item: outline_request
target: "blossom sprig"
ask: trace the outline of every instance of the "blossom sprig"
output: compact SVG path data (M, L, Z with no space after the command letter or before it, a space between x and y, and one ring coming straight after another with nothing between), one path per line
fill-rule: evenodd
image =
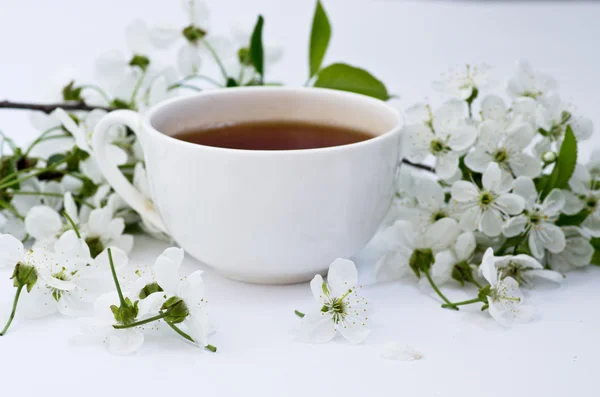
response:
M533 308L525 304L519 287L532 285L543 279L560 284L567 270L600 263L598 201L600 197L600 175L594 161L587 165L578 164L577 143L591 137L593 126L590 120L576 113L561 101L556 80L531 68L527 62L520 61L514 76L507 80L506 96L485 92L489 68L482 68L486 73L473 73L480 69L468 65L464 74L456 73L435 83L436 90L454 97L434 111L425 103L409 108L406 130L408 160L417 161L436 160L435 167L428 176L421 169L403 170L393 213L398 221L382 232L388 250L376 266L380 280L416 276L422 285L430 285L443 302L442 307L452 309L477 302L500 323L507 326L533 317ZM478 293L474 299L452 303L441 289L445 283L476 286ZM443 129L439 121L447 123Z

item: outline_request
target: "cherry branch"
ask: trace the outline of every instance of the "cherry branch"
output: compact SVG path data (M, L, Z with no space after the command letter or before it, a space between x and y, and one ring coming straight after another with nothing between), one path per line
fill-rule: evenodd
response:
M419 169L434 173L435 172L434 168L424 164L414 163L406 159L402 159L402 163Z
M50 113L57 108L61 108L66 111L74 111L78 110L85 111L90 111L98 109L109 111L115 110L117 108L111 107L88 105L83 101L68 103L61 103L43 104L31 103L15 102L4 100L6 101L0 101L0 109L18 109L42 111L47 114Z

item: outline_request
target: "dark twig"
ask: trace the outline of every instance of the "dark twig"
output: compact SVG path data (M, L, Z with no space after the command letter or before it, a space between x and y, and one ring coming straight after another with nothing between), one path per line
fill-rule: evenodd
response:
M115 110L117 108L110 107L87 105L84 101L79 102L63 103L43 104L29 103L15 102L4 100L6 101L0 101L0 109L4 108L9 109L21 109L42 111L47 114L50 113L57 108L61 108L66 111L73 111L77 110L88 111L99 109L109 111Z
M406 159L402 159L402 163L417 168L430 172L434 173L435 172L434 168L427 165L416 163L414 163Z

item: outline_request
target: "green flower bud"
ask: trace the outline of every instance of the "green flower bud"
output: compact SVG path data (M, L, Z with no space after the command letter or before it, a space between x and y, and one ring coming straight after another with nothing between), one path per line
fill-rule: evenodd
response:
M459 282L464 287L465 282L469 282L473 279L471 266L465 261L459 263L454 266L451 274L452 278Z
M130 60L129 65L132 66L136 66L140 67L141 70L145 71L150 63L150 61L148 57L141 55L134 55L132 59Z
M183 300L177 296L173 296L166 301L161 308L161 310L167 310L167 314L165 317L165 321L174 324L182 323L189 314L189 311L187 306Z
M207 34L207 32L193 25L190 25L183 29L182 33L183 35L190 43L195 44Z
M132 105L129 103L123 100L117 98L113 100L110 105L118 109L127 109L134 110Z
M431 249L417 249L419 250L414 250L409 260L409 264L416 276L420 278L420 272L428 272L432 265L435 261Z
M147 284L140 292L139 297L140 299L144 299L148 296L156 292L161 292L165 291L158 285L159 284L155 282L153 283Z
M30 292L37 281L38 277L37 273L34 267L30 265L25 265L21 263L17 263L14 269L11 279L13 279L13 285L18 288L26 287L28 292Z
M250 55L250 51L248 47L243 47L238 50L238 58L241 65L249 66L252 64Z
M125 325L133 323L137 317L139 310L138 305L139 301L132 302L128 297L124 299L124 304L120 307L113 305L110 307L115 319L118 322L116 323Z
M545 162L543 163L549 164L555 162L557 159L557 155L555 152L551 151L548 151L542 154L542 160Z
M75 81L71 81L70 83L63 87L62 92L63 100L68 101L80 101L82 100L81 95L82 88L80 87L75 87L74 85Z

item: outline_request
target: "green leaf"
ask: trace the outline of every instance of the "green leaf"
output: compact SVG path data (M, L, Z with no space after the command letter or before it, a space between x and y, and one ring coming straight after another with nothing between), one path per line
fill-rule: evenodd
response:
M58 153L59 154L54 154L49 157L47 161L47 166L50 166L63 161L66 157L66 156L67 155Z
M323 69L319 72L318 77L314 84L315 87L327 88L361 94L383 100L389 99L389 95L387 89L383 83L365 70L342 63L335 63Z
M600 266L600 238L592 238L591 237L590 242L594 248L595 251L593 255L591 260L591 264L598 266Z
M553 189L561 189L566 188L575 168L577 160L577 142L570 125L567 126L565 136L559 152L558 158L548 181L545 186L544 190L542 194L542 199L546 197Z
M578 226L587 218L591 211L585 209L574 215L561 214L556 222L556 226Z
M255 26L251 37L250 46L250 57L252 64L261 77L261 79L264 78L264 53L262 39L262 33L264 22L263 17L259 15L258 19Z
M309 77L312 77L319 71L327 50L331 36L331 28L329 20L320 0L317 3L313 19L310 41L309 54Z

